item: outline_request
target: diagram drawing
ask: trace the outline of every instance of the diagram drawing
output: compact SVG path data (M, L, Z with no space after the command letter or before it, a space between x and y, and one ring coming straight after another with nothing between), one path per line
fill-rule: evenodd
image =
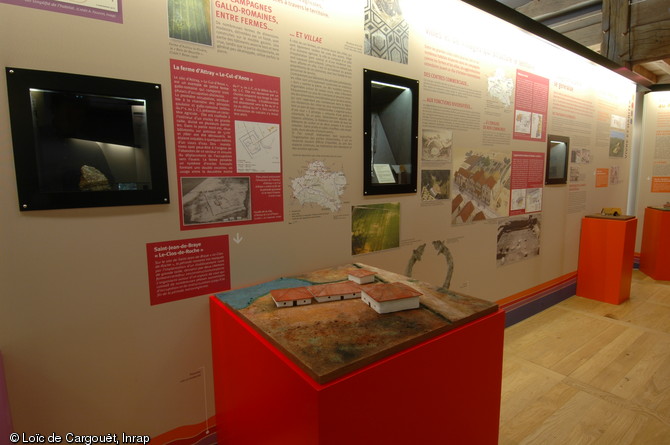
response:
M279 124L241 121L235 121L235 132L237 168L237 173L277 173L281 172L281 158L280 129Z

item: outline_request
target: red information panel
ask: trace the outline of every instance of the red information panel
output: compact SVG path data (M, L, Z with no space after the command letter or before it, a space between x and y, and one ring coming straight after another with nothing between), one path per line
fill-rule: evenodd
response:
M151 305L159 304L223 291L230 289L229 241L227 235L152 243L146 244Z
M517 70L515 97L515 115L513 139L525 140L546 141L546 134L549 96L549 79L520 70Z
M171 60L172 93L181 216L181 230L282 221L283 217L282 167L281 160L280 78L176 60Z
M608 187L609 181L609 169L607 168L596 168L596 172L595 185L596 188Z
M512 151L512 164L510 182L510 194L511 192L509 216L542 211L542 196L544 176L545 157L544 153Z
M654 176L652 179L651 193L663 193L670 192L670 177L662 177Z

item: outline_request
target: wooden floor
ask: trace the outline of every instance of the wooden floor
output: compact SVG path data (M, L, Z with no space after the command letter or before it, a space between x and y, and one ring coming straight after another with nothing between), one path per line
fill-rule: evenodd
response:
M670 282L657 282L636 270L633 274L630 300L618 306L577 297L573 297L507 329L505 335L500 439L499 444L605 444L609 445L642 444L670 444Z

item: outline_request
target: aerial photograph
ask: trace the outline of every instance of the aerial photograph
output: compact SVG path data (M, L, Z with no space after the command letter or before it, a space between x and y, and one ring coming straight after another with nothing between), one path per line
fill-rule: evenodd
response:
M400 239L399 225L400 213L400 208L399 203L394 203L372 204L352 207L352 254L357 255L362 254L399 247Z

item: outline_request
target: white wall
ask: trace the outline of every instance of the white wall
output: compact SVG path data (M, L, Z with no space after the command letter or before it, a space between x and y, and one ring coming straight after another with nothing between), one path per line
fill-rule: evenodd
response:
M636 241L636 252L640 251L643 233L645 207L661 207L670 201L670 192L664 192L652 191L652 184L655 177L670 177L670 147L668 143L670 139L670 92L666 91L649 92L644 95L643 112L643 119L641 127L641 146L638 173L636 204L636 214L639 220Z

